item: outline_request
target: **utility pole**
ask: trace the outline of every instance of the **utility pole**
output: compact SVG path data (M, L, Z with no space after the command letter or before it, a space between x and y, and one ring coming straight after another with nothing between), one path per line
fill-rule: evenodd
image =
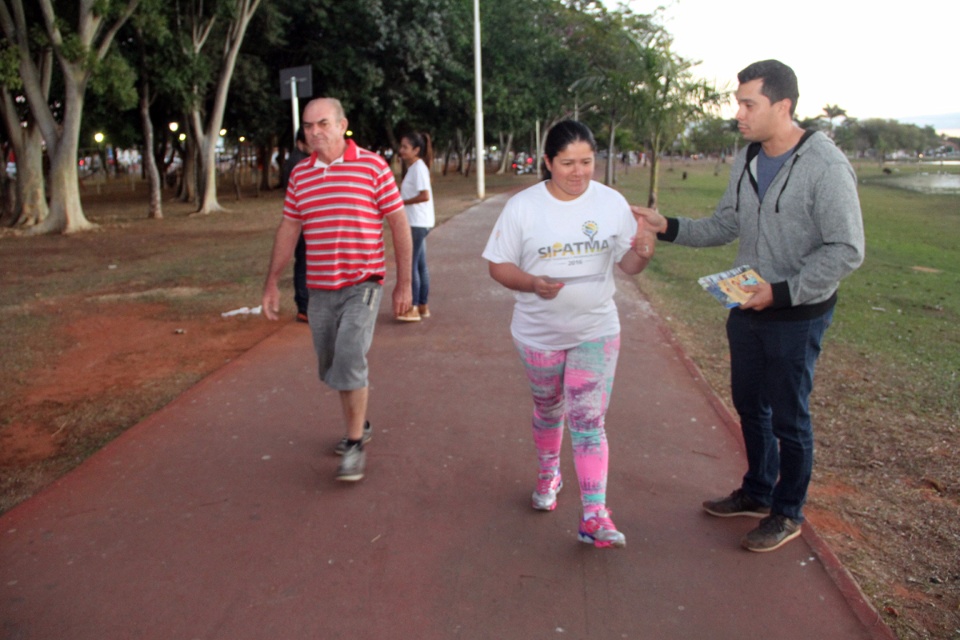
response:
M480 25L479 0L474 0L474 37L475 41L474 54L475 67L476 133L477 183L478 199L485 199L485 164L482 98L481 32Z

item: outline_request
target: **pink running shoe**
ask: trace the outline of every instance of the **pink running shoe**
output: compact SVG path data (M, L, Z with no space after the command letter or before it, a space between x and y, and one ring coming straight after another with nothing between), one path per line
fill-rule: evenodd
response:
M612 513L604 508L599 510L591 517L585 520L581 520L578 537L581 542L592 544L598 548L607 548L612 547L621 548L625 547L625 536L617 530L610 517Z
M562 488L563 484L561 475L559 471L553 474L547 473L541 473L538 477L537 489L532 493L532 507L537 510L550 511L556 509L557 499L557 495Z

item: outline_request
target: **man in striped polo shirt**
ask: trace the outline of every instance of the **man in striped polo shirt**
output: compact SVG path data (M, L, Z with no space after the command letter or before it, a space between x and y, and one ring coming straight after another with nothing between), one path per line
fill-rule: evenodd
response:
M363 445L372 435L366 416L369 395L367 357L379 307L385 268L383 221L389 222L393 238L397 280L392 297L394 317L407 312L412 304L411 279L412 239L400 194L390 168L379 155L361 148L344 137L348 124L340 101L332 98L317 98L306 105L301 123L313 155L290 171L282 219L277 231L263 294L263 309L268 320L278 319L280 296L278 280L293 255L301 230L306 244L307 284L309 291L308 317L319 364L320 379L339 392L347 433L334 449L342 456L336 477L341 481L356 481L362 479L366 460Z

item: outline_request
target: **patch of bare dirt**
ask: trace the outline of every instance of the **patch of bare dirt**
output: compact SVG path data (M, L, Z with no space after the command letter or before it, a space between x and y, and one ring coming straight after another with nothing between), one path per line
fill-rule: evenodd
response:
M292 276L280 284L287 293L279 324L257 315L222 317L220 313L244 306L258 306L273 237L283 208L281 191L247 193L237 201L232 191L221 195L222 213L195 217L193 205L166 199L163 220L148 220L144 184L132 191L127 184L105 185L102 193L83 192L84 212L97 229L69 236L28 237L18 230L0 230L0 271L5 275L0 294L0 351L5 355L0 361L0 512L7 511L64 474L109 441L293 319ZM454 174L433 177L437 216L440 223L476 202L475 182ZM517 188L525 181L514 176L490 176L487 183L490 194Z
M164 317L169 311L164 303L129 300L96 305L84 300L66 300L63 305L70 309L59 316L55 326L66 346L44 357L23 375L25 382L4 406L5 423L0 431L0 467L3 471L3 506L7 508L44 486L115 436L278 329L280 325L255 317Z

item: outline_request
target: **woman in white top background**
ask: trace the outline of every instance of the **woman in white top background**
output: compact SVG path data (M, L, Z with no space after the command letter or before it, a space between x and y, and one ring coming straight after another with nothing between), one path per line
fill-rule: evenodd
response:
M426 237L435 225L435 214L430 175L430 168L433 162L433 150L429 133L412 132L402 136L399 150L399 154L406 168L400 189L411 229L413 241L412 280L413 305L409 311L397 317L400 321L413 322L430 317L430 311L428 306L429 288L429 275L426 257Z
M582 506L578 539L599 548L625 546L625 536L616 529L605 501L609 451L604 425L620 346L620 323L614 299L613 265L630 275L639 273L650 262L655 238L650 234L637 235L637 224L623 195L594 181L596 143L589 127L569 119L553 126L545 139L544 158L546 180L515 195L506 203L483 253L493 279L516 293L511 332L530 384L534 402L532 429L538 460L538 480L531 499L534 510L553 511L562 485L559 460L565 422L569 426Z

